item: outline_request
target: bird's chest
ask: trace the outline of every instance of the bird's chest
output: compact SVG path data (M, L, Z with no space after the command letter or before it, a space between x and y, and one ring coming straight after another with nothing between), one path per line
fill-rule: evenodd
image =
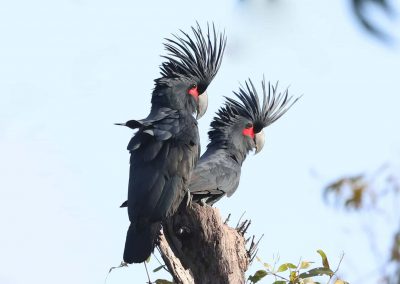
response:
M189 118L185 118L181 120L181 123L182 127L180 133L177 135L176 140L178 143L183 144L190 148L195 148L199 147L200 143L200 141L197 122L194 118L190 116Z
M190 178L191 172L194 168L197 163L199 157L200 151L200 141L198 129L197 125L197 121L189 118L190 119L186 119L181 122L182 127L180 133L176 137L175 142L177 147L179 148L182 155L182 162L179 166L183 172L187 174L186 178Z

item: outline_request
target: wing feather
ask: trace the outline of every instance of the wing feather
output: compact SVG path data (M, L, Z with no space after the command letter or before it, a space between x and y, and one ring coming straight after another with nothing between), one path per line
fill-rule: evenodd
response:
M214 153L211 155L203 155L193 172L189 188L190 192L196 195L198 194L206 196L226 194L229 196L235 191L238 186L240 177L240 165L239 165L224 153L222 152Z
M191 173L195 166L199 155L199 139L195 119L191 116L182 117L177 123L173 113L172 117L167 115L163 118L141 127L128 145L128 149L131 149L131 160L130 175L128 195L128 211L131 222L144 225L150 222L160 221L174 213L184 197L187 188Z

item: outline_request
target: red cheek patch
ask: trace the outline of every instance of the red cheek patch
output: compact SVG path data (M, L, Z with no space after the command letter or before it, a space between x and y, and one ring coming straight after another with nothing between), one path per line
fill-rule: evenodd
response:
M193 97L197 99L199 95L198 91L197 86L192 88L188 91L189 94L193 96Z
M244 136L248 136L252 138L253 140L254 136L255 136L253 127L249 127L251 128L247 128L243 129L242 133Z

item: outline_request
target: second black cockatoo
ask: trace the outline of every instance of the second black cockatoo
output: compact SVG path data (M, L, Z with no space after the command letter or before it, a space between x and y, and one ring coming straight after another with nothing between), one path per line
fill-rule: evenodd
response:
M197 119L203 115L207 107L206 89L216 74L220 66L226 42L225 34L216 34L214 26L204 34L198 25L192 31L192 37L182 31L182 36L176 36L172 39L166 39L165 47L168 53L165 57L165 61L161 66L161 77L155 80L155 85L151 101L151 111L147 118L140 120L130 120L122 125L138 130L129 143L127 148L130 152L130 170L127 205L130 224L127 234L123 258L125 263L139 263L145 261L150 255L154 248L157 237L161 228L161 222L175 212L187 192L188 187L192 172L197 162L200 151L199 135L196 120L192 115L197 112Z
M283 93L278 93L277 88L277 84L274 86L269 83L266 87L264 79L262 83L263 100L261 103L254 84L249 80L238 92L234 92L238 100L227 98L226 104L220 109L211 124L211 130L208 132L210 141L205 152L201 157L192 175L189 187L193 202L200 202L212 205L222 197L226 195L229 197L235 192L239 184L242 165L249 151L255 149L255 153L259 153L264 145L265 139L263 129L278 120L298 99L289 96L287 90Z

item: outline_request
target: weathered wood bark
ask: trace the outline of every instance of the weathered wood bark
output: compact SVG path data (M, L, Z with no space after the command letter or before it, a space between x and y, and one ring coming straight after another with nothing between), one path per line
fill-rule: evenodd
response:
M245 247L246 243L243 235L233 228L231 228L222 221L218 209L207 206L201 206L197 204L192 204L188 207L182 206L174 216L163 224L163 229L166 239L161 237L160 247L162 256L176 283L217 284L223 284L228 283L239 284L245 282L245 272L247 269L250 261L250 257ZM165 243L167 239L169 246Z
M160 237L160 241L159 246L161 253L161 255L165 263L172 275L174 279L174 282L179 283L194 283L194 280L192 274L191 274L189 269L185 269L178 258L175 256L168 243L165 237L165 235L161 235Z

